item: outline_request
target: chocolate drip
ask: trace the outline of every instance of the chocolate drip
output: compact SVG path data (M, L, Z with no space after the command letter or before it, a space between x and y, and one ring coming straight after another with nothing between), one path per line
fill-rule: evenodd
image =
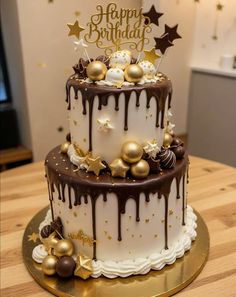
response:
M150 201L149 194L157 194L158 199L164 198L165 208L165 222L164 226L165 242L165 249L168 249L168 202L171 189L171 185L174 179L176 179L176 187L183 176L183 225L185 222L185 203L184 205L185 197L184 193L185 189L185 175L188 161L186 157L177 161L175 168L170 170L166 169L162 170L162 175L158 174L152 174L143 180L136 180L135 182L128 179L116 178L111 177L108 173L105 173L98 178L94 175L83 171L74 172L74 166L66 156L65 161L56 166L53 157L59 151L56 147L46 158L50 161L46 164L47 176L50 190L56 185L57 189L59 184L63 190L67 184L68 190L69 208L81 204L81 197L84 196L84 202L87 203L87 197L89 196L91 200L92 210L92 226L94 243L93 246L93 258L96 259L96 202L99 196L103 195L103 201L107 202L107 193L114 193L117 198L118 204L118 240L122 241L122 233L121 226L122 214L125 214L126 206L128 199L134 199L136 206L136 221L140 221L140 194L144 193L146 203ZM72 204L71 189L73 189L75 194L75 200ZM65 202L65 191L61 190L62 201ZM59 176L56 170L61 171Z
M66 102L68 102L68 109L71 110L71 99L70 92L71 88L73 86L75 97L73 98L78 99L78 91L81 91L83 111L82 112L85 116L87 113L87 109L86 105L88 101L89 109L89 151L92 151L92 120L93 116L94 100L95 96L98 96L98 110L102 110L102 106L107 106L109 101L109 96L113 96L115 99L115 110L118 111L119 109L119 105L120 95L124 93L125 100L124 123L124 130L127 131L128 127L129 103L132 92L135 92L136 96L136 107L140 107L140 95L143 90L147 91L146 92L147 98L146 106L149 110L151 98L154 98L156 102L156 127L162 126L160 127L164 130L164 118L165 108L167 97L168 99L168 107L170 107L171 101L171 96L172 88L171 83L168 79L162 82L142 85L129 86L118 89L114 87L102 86L94 84L80 83L73 77L67 81L66 90ZM159 115L161 112L161 123L159 123Z
M182 192L183 190L182 197L183 200L182 205L182 225L185 225L185 175L183 176L182 185Z
M180 188L180 181L179 177L180 176L176 177L176 193L177 191L176 198L179 199L180 199L180 192L179 194Z

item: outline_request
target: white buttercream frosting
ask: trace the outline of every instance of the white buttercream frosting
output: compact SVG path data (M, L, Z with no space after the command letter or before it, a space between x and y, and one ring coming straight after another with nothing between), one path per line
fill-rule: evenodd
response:
M37 245L33 250L32 253L32 257L34 261L40 264L42 263L44 259L48 254L43 244L39 244L41 245Z
M151 269L156 270L160 270L166 265L170 265L174 263L176 259L182 257L186 251L190 249L192 241L196 239L196 230L195 230L197 226L196 221L197 218L190 206L187 206L187 217L186 224L183 228L183 232L177 242L167 250L163 249L160 253L155 253L146 258L138 258L130 260L118 261L119 262L111 261L102 261L98 260L92 262L93 268L93 272L92 277L97 278L102 275L108 278L123 277L127 277L131 275L145 274L149 272Z
M68 147L68 151L67 153L69 158L71 162L72 163L81 169L86 169L88 168L88 164L85 162L86 158L87 157L83 157L79 156L76 152L73 144L70 144L69 149Z

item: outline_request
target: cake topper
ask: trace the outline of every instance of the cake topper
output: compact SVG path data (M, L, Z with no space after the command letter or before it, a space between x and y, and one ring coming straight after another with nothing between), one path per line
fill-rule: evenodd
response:
M147 25L149 21L148 20L149 18L150 22L150 23L154 23L155 25L159 26L159 18L164 14L162 13L157 12L154 5L152 5L150 10L146 13L144 13L142 14L146 17L145 22L146 26Z

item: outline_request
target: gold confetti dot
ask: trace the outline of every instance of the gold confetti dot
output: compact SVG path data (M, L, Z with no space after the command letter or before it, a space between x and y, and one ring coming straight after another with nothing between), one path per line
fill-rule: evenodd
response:
M59 211L59 214L61 214L61 211Z
M77 125L77 121L75 120L73 120L74 125L76 126Z
M145 219L145 222L148 223L149 223L149 219Z
M155 233L154 238L157 238L159 236L156 234Z
M108 220L105 220L105 223L108 223Z
M84 216L88 215L86 214L88 213L84 212Z
M142 238L142 235L140 233L139 237Z
M83 141L86 142L86 138L84 138Z
M77 217L77 213L75 212L73 213L74 217Z
M106 231L104 231L104 233L106 236L108 232Z
M134 238L134 234L130 235L133 237L131 238Z
M108 239L111 240L112 240L112 238L109 234Z
M129 228L127 228L126 230L128 233L129 229Z
M70 221L66 220L66 224L69 224L69 222Z
M173 210L171 208L169 211L169 215L172 215L173 214Z
M129 251L129 254L131 254L131 251Z
M165 222L164 218L162 221L161 219L161 223L164 223Z
M169 225L169 228L173 227L171 226L173 225Z
M129 219L133 218L131 217L133 216L129 216Z
M152 216L154 217L155 215L153 212Z

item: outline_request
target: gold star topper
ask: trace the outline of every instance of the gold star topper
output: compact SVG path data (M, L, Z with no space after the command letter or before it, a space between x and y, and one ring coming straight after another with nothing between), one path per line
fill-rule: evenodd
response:
M161 57L160 55L156 54L155 48L152 48L152 49L148 51L149 50L144 50L145 57L144 60L146 60L152 63L153 64L155 64L155 61Z
M33 241L35 244L36 242L39 238L39 234L38 234L34 232L30 235L28 235L28 241Z
M93 173L97 176L99 176L99 174L101 170L106 168L106 167L102 162L100 157L98 157L94 159L89 157L87 161L89 166L88 167L87 172L95 172Z
M86 256L80 253L77 256L76 263L76 267L74 273L75 276L78 276L82 278L82 279L86 279L89 278L93 271L92 264L92 260Z
M67 24L68 28L69 26L70 31L68 35L69 36L75 35L78 39L80 39L80 35L81 31L85 30L84 28L80 26L78 21L76 20L74 24Z
M109 167L110 167L111 171L113 177L121 177L125 178L126 176L126 174L129 169L129 167L122 159L118 158L119 159L116 159L111 163Z

